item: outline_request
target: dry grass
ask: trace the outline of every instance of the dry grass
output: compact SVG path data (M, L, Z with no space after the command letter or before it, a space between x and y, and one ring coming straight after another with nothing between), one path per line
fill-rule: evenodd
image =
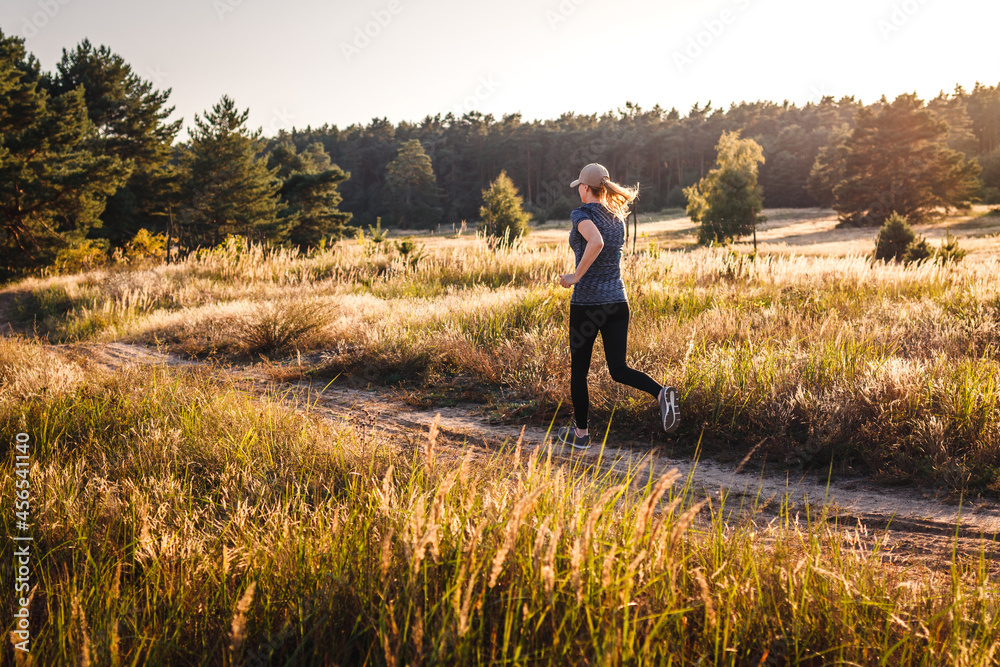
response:
M513 450L474 458L432 433L405 444L345 423L329 423L249 395L206 374L159 367L90 375L87 383L53 392L6 394L0 410L4 431L30 433L33 542L32 656L36 664L322 664L623 663L996 665L1000 631L1000 595L985 561L954 559L950 575L886 565L878 542L862 532L840 531L819 512L799 519L785 508L770 522L745 506L742 521L729 524L726 498L698 498L673 472L652 470L648 461L623 474L601 474L580 466L555 463L548 449ZM6 340L4 388L44 355L36 343ZM73 376L73 365L50 360L53 376ZM13 478L5 475L0 494L13 495ZM10 563L12 541L6 540L0 557ZM14 531L11 512L1 518L8 535ZM14 452L8 445L3 458L12 465Z
M1000 298L995 236L974 236L994 219L977 210L917 230L930 235L954 226L970 256L959 266L871 264L863 255L872 247L874 230L839 230L830 210L769 210L770 221L760 229L762 255L755 261L738 249L691 249L691 222L674 212L641 223L640 253L625 255L622 268L633 314L629 363L681 388L687 435L703 434L711 447L743 453L765 439L757 455L810 464L860 467L887 479L909 479L951 490L1000 493L1000 447L996 356L1000 341ZM377 251L351 240L310 255L243 246L234 241L171 266L138 271L94 272L7 287L28 313L35 304L51 337L121 340L166 345L190 355L240 357L320 350L326 354L311 372L363 384L405 385L428 400L483 400L497 416L546 423L561 404L561 418L569 415L567 321L569 292L555 286L555 277L572 267L564 225L548 224L511 248L494 252L480 236L422 236L423 256L414 266L393 250ZM654 408L644 397L611 381L598 346L590 384L595 422L602 426L616 407L617 432L645 440L656 437Z

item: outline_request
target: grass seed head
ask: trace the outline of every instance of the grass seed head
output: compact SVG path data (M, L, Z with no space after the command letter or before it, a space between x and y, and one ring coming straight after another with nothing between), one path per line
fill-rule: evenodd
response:
M245 638L245 633L247 613L253 600L256 585L256 581L251 581L244 593L241 597L236 606L232 620L229 636L230 640L229 648L231 655L235 656L239 653Z

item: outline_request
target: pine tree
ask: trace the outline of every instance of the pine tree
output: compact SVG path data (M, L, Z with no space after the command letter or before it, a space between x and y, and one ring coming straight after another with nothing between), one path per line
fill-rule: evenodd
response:
M268 240L280 240L286 236L288 229L278 217L278 192L282 182L275 177L275 170L268 170L266 159L257 155L267 141L261 139L261 128L251 133L245 126L250 110L238 111L233 100L226 95L202 118L195 114L195 126L184 162L186 166L185 209L186 245L218 244L227 234L240 234Z
M846 143L851 134L851 130L847 125L843 124L834 129L830 135L828 145L820 149L811 168L807 184L808 193L823 207L830 208L835 204L834 189L843 180L847 156Z
M286 140L278 144L269 154L268 165L283 182L279 192L281 200L279 218L288 230L286 240L302 249L316 246L323 238L340 239L346 230L345 224L352 218L351 213L339 211L337 207L342 199L337 189L338 184L348 179L350 175L331 163L329 157L321 143L315 141L299 154L292 142Z
M431 228L441 221L442 210L438 205L438 188L431 160L418 139L412 139L402 143L396 156L386 167L387 205L390 215L400 228L413 227Z
M938 208L965 208L979 191L980 168L976 160L966 160L962 153L948 147L948 125L913 94L898 96L891 104L883 103L880 109L865 108L858 111L855 129L845 144L846 157L842 182L834 188L835 208L840 215L841 224L847 226L879 226L895 212L918 223Z
M40 267L52 261L59 250L81 242L91 228L97 226L106 201L127 178L132 164L113 156L97 156L89 150L94 138L94 129L88 118L82 90L78 89L51 96L40 86L41 76L38 61L32 56L27 56L22 38L5 37L0 31L0 265L6 278L22 270Z
M902 261L909 247L917 240L917 236L904 216L893 212L885 221L881 227L876 237L873 255L874 259L884 261Z
M529 214L523 210L523 201L513 183L503 169L493 182L482 193L484 203L480 208L480 216L483 222L483 230L488 237L499 243L508 243L528 233Z
M728 242L739 236L755 233L756 225L766 219L760 215L763 205L763 191L757 183L758 163L764 163L763 149L753 139L741 139L737 132L723 132L717 146L718 166L714 168L698 183L685 189L688 200L687 212L693 221L700 224L698 235L699 243Z
M115 156L133 162L134 168L127 182L110 197L101 217L100 235L120 247L141 228L153 226L155 216L161 216L166 205L161 196L170 187L162 181L170 176L165 169L172 152L172 144L181 126L181 121L165 122L175 108L165 106L171 91L155 91L152 83L139 77L124 60L104 46L95 49L88 40L83 40L72 53L64 50L55 75L43 77L43 85L52 95L62 95L82 86L88 116L95 129L90 148L95 154Z
M768 198L779 201L790 207L803 207L815 205L814 199L806 192L806 180L818 149L815 145L815 137L799 125L793 123L783 128L777 136L764 146L769 159L759 170L759 184L768 194Z

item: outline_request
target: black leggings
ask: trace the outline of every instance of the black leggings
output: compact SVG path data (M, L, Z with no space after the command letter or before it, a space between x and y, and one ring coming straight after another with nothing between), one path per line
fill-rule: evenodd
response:
M574 409L576 426L581 429L588 429L589 395L587 381L594 343L598 332L601 332L609 372L613 380L647 392L657 399L662 388L654 379L642 372L629 367L626 362L627 332L630 312L627 302L590 306L570 304L571 393Z

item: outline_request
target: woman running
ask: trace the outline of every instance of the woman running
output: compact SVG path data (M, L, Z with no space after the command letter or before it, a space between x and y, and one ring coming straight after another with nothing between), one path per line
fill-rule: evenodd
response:
M585 166L569 187L576 187L583 204L570 214L573 224L568 240L576 258L576 272L560 276L560 286L574 287L570 303L571 393L574 409L575 427L563 427L558 431L557 442L585 450L591 443L588 427L589 397L587 382L593 347L598 331L602 337L607 363L612 379L647 392L658 401L664 430L671 433L679 424L679 405L677 389L660 385L648 375L626 365L626 350L629 309L620 270L621 251L625 235L625 222L631 205L637 196L638 188L624 187L612 181L607 170L600 164L592 163Z

